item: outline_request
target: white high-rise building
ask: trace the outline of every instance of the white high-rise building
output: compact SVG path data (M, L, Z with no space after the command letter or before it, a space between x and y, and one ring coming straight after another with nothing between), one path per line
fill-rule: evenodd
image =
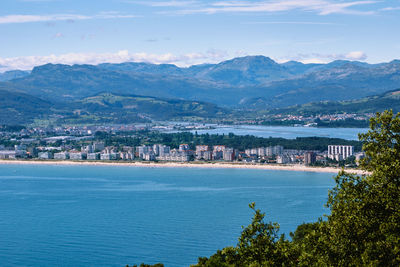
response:
M354 153L354 148L353 146L337 145L329 145L328 148L328 157L332 159L340 160L344 160L353 155Z

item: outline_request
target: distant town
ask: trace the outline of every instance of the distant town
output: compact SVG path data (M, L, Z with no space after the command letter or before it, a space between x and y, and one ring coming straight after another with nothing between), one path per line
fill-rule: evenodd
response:
M211 142L212 136L206 135L198 136L191 134L190 138L196 138L197 142L187 143L181 142L186 140L188 133L160 134L159 130L165 130L165 126L125 125L118 126L52 127L43 128L7 127L0 128L0 159L13 159L91 161L129 161L186 162L192 161L203 162L234 162L268 164L301 164L309 166L339 166L356 167L364 153L355 149L354 145L339 143L331 143L325 138L316 139L308 142L324 142L318 150L303 143L299 150L290 145L286 148L284 143L266 146L268 141L270 145L276 139L257 139L257 143L243 144L243 139L249 137L241 137L230 134L226 136L214 136L215 141ZM171 140L163 144L162 140L170 140L173 135L175 139L174 145L170 146ZM184 129L195 129L200 126L185 126ZM222 143L217 143L220 138Z

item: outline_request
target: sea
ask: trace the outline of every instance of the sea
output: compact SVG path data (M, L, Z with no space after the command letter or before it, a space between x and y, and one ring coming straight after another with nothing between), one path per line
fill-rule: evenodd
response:
M333 173L326 173L243 169L171 168L120 166L10 165L0 165L0 266L123 266L143 263L152 264L161 262L168 266L188 266L197 262L198 257L207 257L226 246L235 246L243 226L250 224L253 212L247 206L252 202L265 213L265 221L279 222L281 233L287 236L300 224L314 221L330 212L324 206L327 200L328 192L334 185Z

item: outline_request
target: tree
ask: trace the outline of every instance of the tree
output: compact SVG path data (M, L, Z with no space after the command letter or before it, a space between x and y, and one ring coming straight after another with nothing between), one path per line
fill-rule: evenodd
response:
M400 265L400 113L394 116L392 111L386 111L381 114L379 112L376 117L371 119L370 129L367 133L358 135L363 144L363 148L367 157L361 161L361 168L370 174L358 176L342 172L336 177L336 187L330 192L327 206L331 209L331 214L323 228L323 241L329 246L326 261L334 265L367 265L396 266Z
M265 213L263 213L258 209L255 208L255 203L252 203L248 206L253 210L254 214L251 224L246 227L244 227L236 247L227 247L213 255L209 259L205 258L199 258L198 264L192 267L235 266L252 266L256 267L282 265L289 266L294 265L295 261L298 257L294 252L289 241L285 240L284 235L278 236L279 226L277 223L268 223L264 222Z
M361 168L365 171L365 175L355 175L341 171L335 179L337 184L329 193L327 205L332 213L314 223L300 225L292 236L291 241L285 239L283 235L278 238L278 225L274 223L263 223L265 214L255 209L254 202L250 206L255 213L251 224L243 230L237 247L224 249L208 259L202 257L197 266L400 266L400 113L394 116L392 111L386 111L371 119L370 129L367 133L359 135L366 156L361 163Z

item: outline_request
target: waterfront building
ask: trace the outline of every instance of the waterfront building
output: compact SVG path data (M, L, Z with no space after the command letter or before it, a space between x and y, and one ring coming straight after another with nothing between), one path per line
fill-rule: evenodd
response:
M119 155L120 159L125 160L133 160L134 158L134 154L130 152L120 152Z
M94 142L92 146L93 152L99 152L103 150L104 150L105 147L104 142Z
M136 147L136 152L139 158L144 159L145 154L148 154L151 150L151 152L153 151L152 147L144 145Z
M202 154L202 158L205 160L212 160L212 155L213 155L212 151L203 151Z
M82 160L86 159L86 153L82 152L73 152L69 153L69 158L72 160Z
M261 147L257 149L257 154L259 157L263 157L266 156L266 149L265 147Z
M200 145L196 146L196 152L195 150L196 159L201 159L210 160L212 157L212 153L209 148L209 146L205 145Z
M312 152L306 152L304 155L304 164L306 165L310 165L316 162L316 153Z
M223 151L213 151L212 154L212 158L215 160L219 160L223 158Z
M290 157L291 156L285 155L278 155L276 158L276 162L279 164L287 164L291 162L292 161Z
M213 152L223 152L225 149L225 145L217 145L213 146Z
M186 151L190 150L190 148L188 144L180 144L179 147L179 151Z
M53 154L51 152L47 152L48 151L44 152L39 152L38 154L38 158L41 159L51 159L53 158Z
M160 150L159 155L161 156L166 155L170 153L170 147L165 145L164 144L161 148L160 146Z
M16 151L14 150L1 150L0 153L0 159L13 159L17 158L16 153Z
M100 158L100 153L88 153L87 156L87 160L99 160Z
M284 147L282 146L277 145L277 146L272 147L272 154L275 155L282 155L283 153Z
M83 146L81 147L81 151L88 153L92 153L94 152L93 150L93 146L91 145L86 145L88 146Z
M337 160L337 161L344 160L353 155L354 153L354 148L353 146L339 145L329 145L328 148L328 156L329 158Z
M233 148L225 148L225 150L223 152L223 160L228 161L233 161L235 158L235 152Z
M154 153L152 152L154 151L149 151L149 152L144 154L143 157L144 160L149 161L154 161L156 158Z
M54 155L54 159L60 160L64 160L69 159L69 153L67 152L58 152L60 153L55 153Z
M175 153L173 154L165 154L167 155L157 157L156 159L162 161L171 161L182 162L186 162L190 160L190 156L184 153Z
M103 153L101 154L100 155L100 159L103 160L112 160L112 157L110 153Z
M152 149L156 157L157 156L162 156L166 154L169 154L170 152L170 147L162 144L155 144L154 146L153 144L153 149Z
M119 153L115 153L113 152L111 153L104 153L100 154L100 160L116 160L120 159L120 157Z

